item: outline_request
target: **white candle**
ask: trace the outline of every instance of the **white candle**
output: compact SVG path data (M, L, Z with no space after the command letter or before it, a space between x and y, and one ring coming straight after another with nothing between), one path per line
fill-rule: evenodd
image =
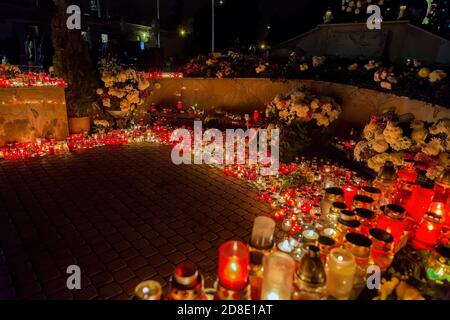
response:
M356 269L356 263L354 257L350 251L340 248L334 248L328 256L326 268L327 278L327 287L328 295L332 296L338 299L348 299L353 286Z
M295 267L295 262L288 254L280 252L274 252L269 255L264 257L264 273L261 298L263 300L290 300L293 290L293 278Z

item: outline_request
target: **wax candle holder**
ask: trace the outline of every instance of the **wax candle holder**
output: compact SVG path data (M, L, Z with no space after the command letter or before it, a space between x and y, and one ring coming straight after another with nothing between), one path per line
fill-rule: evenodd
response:
M355 195L353 198L353 203L352 205L353 209L361 208L365 209L369 209L371 210L375 209L375 201L371 197L363 195Z
M357 266L356 274L355 279L355 290L362 290L366 283L365 281L366 277L366 271L369 264L369 260L371 252L372 241L367 237L361 234L357 233L350 233L345 236L344 248L350 251L354 255Z
M414 185L411 196L407 204L406 205L407 213L410 217L414 219L415 222L419 223L425 213L429 209L434 193L433 189L429 186L424 184L425 185Z
M252 232L251 239L249 244L250 254L250 269L249 278L251 289L251 297L255 300L259 300L261 294L261 290L263 275L263 258L270 253L274 246L273 237L276 224L274 220L268 217L260 216L255 219Z
M348 299L351 293L354 281L357 266L353 254L348 250L341 248L333 248L331 251L327 259L326 269L327 285L327 291L328 295L336 299L345 300L343 299Z
M324 264L325 264L327 260L327 256L328 256L332 249L336 247L336 242L333 238L326 236L319 236L318 241L318 246L320 250L320 255Z
M379 269L383 272L387 270L393 261L394 255L392 251L392 247L394 239L392 235L385 231L381 229L375 228L369 229L369 238L372 242L371 261L375 264L381 268Z
M332 203L338 201L343 201L344 199L344 191L340 188L334 187L329 188L325 189L325 196L320 203L321 211L323 215L327 215L330 210Z
M450 168L447 168L438 178L435 182L434 191L434 195L430 207L428 211L430 211L442 216L442 220L444 225L444 228L450 230L450 218L448 218L448 213L450 209Z
M162 298L162 288L159 282L151 280L147 280L149 281L144 281L138 284L135 289L133 299L136 300L161 300Z
M428 250L432 248L438 241L440 237L442 229L442 216L437 214L433 212L426 212L416 229L411 243L414 248L420 250Z
M263 300L290 300L293 290L293 277L295 269L295 261L288 255L281 252L274 252L269 255L264 257L264 273L261 298Z
M198 271L196 265L190 262L183 262L175 267L174 273L169 281L169 289L168 300L207 300L207 298L204 294L203 290L204 286L204 281L202 275Z
M332 203L329 213L327 215L327 220L328 220L330 224L335 224L340 216L342 210L346 210L347 209L347 205L344 202L336 201Z
M368 235L369 230L374 227L376 218L375 212L369 209L360 208L356 208L354 211L356 218L360 223L360 232L365 235Z
M344 192L344 201L348 208L351 210L352 207L353 197L357 194L358 190L355 186L349 185L344 185L342 188Z
M382 193L380 189L372 186L365 186L361 188L361 195L367 196L371 198L375 201L375 205L378 205L380 201Z
M337 230L338 235L336 239L338 245L341 245L345 240L345 236L349 233L359 232L358 231L360 227L360 223L359 221L355 219L355 215L354 211L346 210L342 210L341 213L340 217L338 218L338 222L336 230Z
M384 230L391 234L394 238L394 251L397 251L397 247L401 240L406 229L406 223L405 219L406 215L405 210L402 206L394 204L390 204L382 207L383 214L378 218L377 228Z
M249 249L244 243L237 241L229 241L222 244L219 248L218 279L216 299L223 300L246 300L250 298L250 288L248 276L249 276L250 258Z

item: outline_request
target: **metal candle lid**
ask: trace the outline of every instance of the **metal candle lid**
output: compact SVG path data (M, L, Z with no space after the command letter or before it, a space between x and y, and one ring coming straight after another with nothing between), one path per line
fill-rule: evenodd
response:
M339 217L341 220L348 221L354 220L355 213L353 212L355 211L347 210L342 210Z
M395 204L390 204L384 207L384 213L389 217L396 220L400 220L400 221L405 219L405 210L402 206Z
M375 240L380 241L386 243L392 243L394 240L393 236L391 234L384 230L377 228L373 228L369 230L369 232L370 236L374 238Z
M393 163L390 161L386 161L384 165L382 166L378 176L377 178L380 182L385 183L392 183L397 179L397 175L396 170Z
M341 188L335 187L325 188L325 199L330 202L334 202L337 201L342 200L344 196L344 192Z
M307 252L303 256L300 261L299 266L296 273L297 278L300 282L305 284L311 287L319 287L325 285L326 277L324 268L322 260L320 257L320 249L316 246L310 245Z
M373 219L375 216L375 212L371 210L362 208L356 208L355 210L354 208L354 213L358 216L364 219Z
M362 187L362 189L365 193L366 192L372 194L381 194L381 190L378 188L370 186L366 186Z
M150 280L139 283L136 287L135 290L135 297L139 300L160 300L161 298L162 292L162 288L160 284L156 281Z
M348 242L358 247L365 247L370 248L372 244L371 240L367 237L361 234L357 233L348 233L345 237Z

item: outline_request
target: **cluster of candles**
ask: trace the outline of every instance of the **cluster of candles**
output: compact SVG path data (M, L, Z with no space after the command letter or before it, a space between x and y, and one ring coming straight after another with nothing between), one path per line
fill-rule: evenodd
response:
M140 126L136 125L128 129L111 130L107 132L101 131L97 133L89 134L72 134L64 141L57 141L53 138L46 139L44 138L38 138L31 142L21 143L11 143L4 147L0 148L0 158L16 160L45 156L45 155L79 151L107 145L120 145L129 143L144 142L151 142L163 144L169 144L172 131L170 127L157 125L149 126Z
M67 83L62 79L56 78L49 75L45 73L35 73L32 72L28 73L24 73L18 74L13 78L0 78L0 88L30 87L36 87L53 86L66 87Z
M183 73L179 72L148 72L144 74L147 79L157 79L172 78L170 79L179 78L183 78Z
M310 177L314 182L306 189L290 189L282 194L274 187L270 198L278 206L289 206L293 211L285 216L280 228L287 233L279 242L273 240L277 221L270 217L262 216L255 218L251 238L248 244L238 241L228 241L219 246L217 280L214 288L203 288L203 279L196 266L189 262L177 266L169 284L169 291L164 298L169 300L192 299L215 299L219 300L242 299L266 300L341 299L356 298L366 285L367 270L370 265L376 265L384 273L392 263L395 253L409 241L413 247L433 251L425 268L428 279L441 283L450 280L449 248L438 244L445 235L436 233L446 229L447 216L450 206L450 195L449 172L437 181L430 198L413 188L424 188L413 184L414 174L410 168L404 168L397 173L391 163L386 163L380 175L370 184L327 164L321 165L313 161L287 165L286 175L296 172L305 165L316 166L321 175L333 172L335 186L325 185L323 195L317 188L324 185L324 178ZM135 293L137 299L162 299L162 288L156 281L146 281L138 286ZM233 166L237 177L246 178L246 166ZM293 230L293 220L300 220L300 229ZM319 200L305 206L304 201L311 202L311 196ZM157 295L147 295L151 288ZM411 213L404 208L415 208ZM306 199L300 196L306 192ZM276 183L276 178L269 182ZM411 188L411 192L404 191Z

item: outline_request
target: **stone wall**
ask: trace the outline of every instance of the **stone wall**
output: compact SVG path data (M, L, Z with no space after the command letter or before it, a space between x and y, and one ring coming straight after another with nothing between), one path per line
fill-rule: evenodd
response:
M411 112L419 119L431 121L446 117L450 118L450 109L433 105L420 101L367 89L363 89L348 85L309 80L297 80L279 81L268 79L237 78L226 79L181 78L183 79L160 79L161 89L155 91L148 99L147 105L152 102L169 106L174 106L178 98L174 93L182 92L181 100L185 106L197 105L205 110L218 109L233 112L251 112L255 110L263 110L266 103L270 101L278 94L284 94L303 85L319 94L332 96L342 105L343 109L340 122L362 127L367 122L371 115L378 114L387 107L394 106L401 113Z
M29 88L0 88L0 147L11 142L27 142L35 138L47 137L51 136L58 140L64 140L68 135L68 124L64 88L60 87L33 87Z

